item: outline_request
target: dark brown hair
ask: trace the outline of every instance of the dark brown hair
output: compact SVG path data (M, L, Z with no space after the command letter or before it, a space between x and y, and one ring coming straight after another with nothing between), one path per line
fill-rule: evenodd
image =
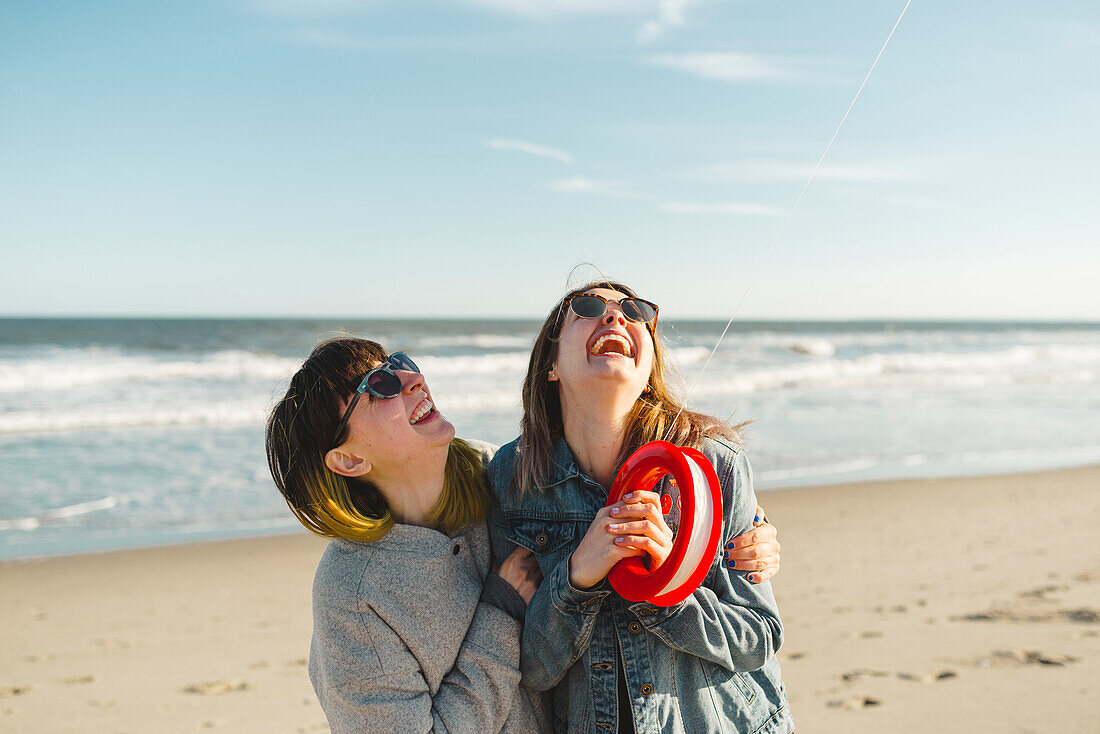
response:
M620 283L608 281L595 281L567 293L552 309L535 339L522 392L523 408L520 460L516 464L516 484L520 493L533 491L544 483L549 474L553 442L564 434L558 383L547 380L557 355L559 338L566 311L565 298L596 288L607 288L632 297L639 297L632 289ZM646 442L662 439L677 445L699 448L705 435L714 434L740 442L739 430L745 423L734 426L713 417L686 409L674 395L669 383L674 371L668 359L659 328L654 324L648 328L653 340L654 358L646 389L635 403L627 419L622 446L615 465L621 465L630 454Z
M366 542L382 538L395 524L384 497L368 479L344 477L331 471L323 461L328 451L346 441L350 430L347 424L333 440L345 403L353 394L366 372L387 359L386 351L377 342L349 337L328 340L319 344L292 378L286 395L274 406L266 426L266 451L271 475L292 512L307 529L319 535ZM482 463L478 452L459 438L451 441L444 473L444 488L430 519L447 533L484 518L488 500Z

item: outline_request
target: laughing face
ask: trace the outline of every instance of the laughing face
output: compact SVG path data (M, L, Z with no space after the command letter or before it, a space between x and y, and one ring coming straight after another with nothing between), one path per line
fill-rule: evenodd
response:
M604 288L593 288L584 292L608 298L607 310L602 316L595 318L581 318L568 308L563 319L553 373L560 382L563 390L567 392L589 393L593 390L611 391L622 397L637 398L645 387L653 367L654 351L652 336L645 324L627 319L616 302L628 296L617 291Z
M416 371L396 370L402 386L400 394L390 399L364 396L356 406L348 422L349 430L348 438L340 448L349 454L363 459L370 465L368 471L377 476L399 476L422 461L426 452L445 452L455 434L454 426L436 409L424 376Z

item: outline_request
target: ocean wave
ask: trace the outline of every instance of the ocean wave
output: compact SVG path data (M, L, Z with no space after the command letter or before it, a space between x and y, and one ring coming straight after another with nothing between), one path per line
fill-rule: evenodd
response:
M521 394L518 384L515 390L502 390L498 389L473 392L441 392L432 396L437 402L440 411L446 416L451 412L474 413L499 413L507 411L517 410L521 409Z
M917 474L935 467L934 477L958 473L971 473L976 469L982 473L1008 470L1013 472L1088 465L1100 462L1100 445L1056 448L1038 448L1020 447L1007 449L936 454L912 454L900 457L877 456L856 458L830 463L757 471L755 475L758 482L777 483L810 479L823 481L832 476L884 468L894 470L884 473L885 477L900 477L910 475L905 471L896 471L900 468L924 467Z
M243 401L232 403L214 403L176 407L167 409L145 408L100 409L93 411L71 410L63 413L57 412L24 411L0 414L0 434L55 433L94 429L124 429L144 427L183 426L218 426L263 425L267 412L260 401Z
M414 358L421 371L430 378L437 375L503 373L525 373L529 362L529 351L479 355L468 355L444 357L430 356L415 356Z
M700 392L706 394L743 394L767 390L809 388L838 388L863 386L910 387L976 387L1028 383L1072 384L1093 382L1100 379L1100 348L1080 347L1028 347L1018 346L1003 350L979 353L942 353L873 354L851 359L833 359L751 370L720 377L712 375L700 385ZM1085 368L1066 369L1066 365L1089 365Z
M910 353L952 350L978 351L1015 345L1056 348L1083 349L1094 354L1100 349L1096 333L1071 330L1050 332L1026 329L996 330L978 329L967 331L948 329L927 331L899 328L895 330L866 332L823 329L819 331L786 333L767 330L729 333L721 344L720 353L749 353L781 350L797 353L812 353L819 350L878 351L902 350ZM709 351L717 340L720 332L695 334L682 345L705 346Z
M48 510L33 516L8 520L0 520L0 531L7 530L19 530L28 531L35 530L43 524L54 520L67 519L94 512L112 509L120 504L119 498L115 496L108 496L103 498Z
M71 409L64 411L30 411L0 412L0 435L43 433L66 433L84 430L121 430L141 428L212 426L216 427L263 426L271 407L261 398L229 402L215 402L160 408L133 405L91 409ZM473 391L445 391L437 399L439 410L446 417L449 413L470 415L512 412L520 410L520 392L518 386L513 390L492 389Z
M437 336L427 336L417 339L417 343L420 348L451 347L474 347L486 349L517 348L524 348L529 350L532 344L533 335L521 336L486 334L474 334L472 335Z
M823 465L799 466L786 469L777 469L756 472L756 477L759 481L776 482L810 477L825 476L869 469L887 463L885 458L867 458L854 459Z
M64 350L53 358L0 362L0 392L15 392L61 390L114 382L157 381L186 379L215 380L250 378L286 379L301 365L299 360L236 350L227 350L185 359L160 359L145 355L131 355L94 349Z
M703 364L713 349L699 346L693 347L675 347L670 349L669 353L674 362L680 369L691 366Z
M789 339L784 345L787 350L797 354L803 354L808 356L821 357L830 357L835 354L836 348L829 340L822 338Z

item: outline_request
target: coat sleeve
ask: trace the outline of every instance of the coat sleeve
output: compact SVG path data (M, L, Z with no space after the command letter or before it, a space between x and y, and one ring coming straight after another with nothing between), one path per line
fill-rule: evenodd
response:
M371 610L327 615L325 620L316 619L309 672L333 734L349 734L395 732L414 734L476 731L499 732L508 716L520 681L519 662L520 623L495 606L480 601L454 664L433 695L420 664L395 630Z
M732 571L721 563L721 549L702 585L680 604L666 608L643 604L648 610L638 616L643 625L670 646L686 653L715 663L731 671L750 671L761 668L782 644L783 630L776 602L769 582L754 584L748 581L744 572ZM743 452L715 441L723 450L718 454L717 468L722 490L724 515L722 539L739 535L751 529L757 501L752 485L751 467Z

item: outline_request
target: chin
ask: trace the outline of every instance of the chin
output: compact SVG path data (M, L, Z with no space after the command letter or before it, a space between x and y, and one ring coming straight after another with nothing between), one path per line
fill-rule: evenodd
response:
M446 442L449 443L456 436L456 430L453 424L441 415L439 416L440 424L440 430L441 436L445 438Z

